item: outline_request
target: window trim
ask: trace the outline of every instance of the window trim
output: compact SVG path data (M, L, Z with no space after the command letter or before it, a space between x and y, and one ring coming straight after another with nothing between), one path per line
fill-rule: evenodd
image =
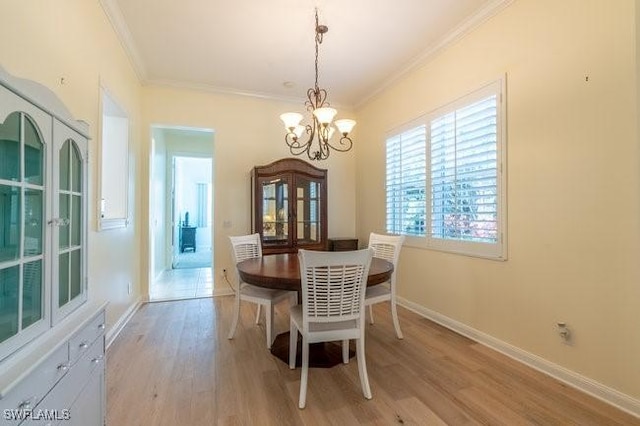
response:
M429 249L456 254L502 261L507 260L507 175L505 166L507 157L507 137L506 124L507 120L506 99L506 76L502 76L454 100L386 133L385 138L385 146L389 139L421 125L426 125L426 198L427 208L425 212L425 222L426 236L420 236L406 235L405 245L417 248ZM496 162L497 169L496 182L498 198L497 207L498 243L488 243L440 239L431 237L431 195L432 191L430 167L431 161L431 121L494 94L497 98L496 137ZM387 220L385 212L385 230ZM385 198L385 209L388 204Z

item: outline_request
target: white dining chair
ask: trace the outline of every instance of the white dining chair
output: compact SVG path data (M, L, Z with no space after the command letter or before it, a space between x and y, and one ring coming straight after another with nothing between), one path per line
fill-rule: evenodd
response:
M256 324L259 324L261 306L265 307L266 336L267 346L270 349L276 336L273 331L274 313L274 305L287 299L292 306L297 303L297 291L276 290L260 287L249 284L242 281L236 268L235 267L236 282L234 311L232 325L228 336L228 340L234 337L240 314L240 302L244 301L257 304L256 320ZM258 233L250 235L229 237L232 247L233 261L235 265L246 259L262 257L262 250L260 236Z
M365 306L369 306L369 313L370 323L373 325L374 321L372 305L389 301L395 331L398 339L403 339L403 335L400 328L396 305L396 280L397 266L400 253L405 236L394 236L378 234L372 232L369 237L368 247L373 249L374 257L383 259L392 263L394 268L390 280L384 283L369 287L367 287L365 297Z
M372 398L366 367L364 336L364 293L373 250L365 249L357 251L335 252L326 252L299 250L299 257L302 293L302 305L292 306L290 312L290 344L289 363L290 369L295 369L298 330L302 336L302 366L299 399L299 408L305 408L309 365L309 344L321 342L342 341L343 363L349 363L349 339L356 340L356 354L362 391L366 399Z

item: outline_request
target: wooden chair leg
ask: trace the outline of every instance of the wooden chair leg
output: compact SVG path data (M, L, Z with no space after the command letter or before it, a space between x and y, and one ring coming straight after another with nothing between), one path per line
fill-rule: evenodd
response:
M255 322L256 325L260 324L259 323L260 316L261 312L261 305L259 304L258 303L257 308Z
M237 326L239 318L240 310L240 300L239 296L236 296L235 299L234 304L234 308L233 319L232 323L228 337L228 339L232 339L234 336Z
M297 347L298 333L297 329L292 321L290 321L290 326L289 359L289 369L295 369L296 363Z
M356 340L356 352L358 367L362 390L365 398L368 399L372 399L366 364L364 344L364 338L362 337Z
M302 367L300 388L299 401L299 408L301 409L305 408L306 404L306 398L308 377L309 363L309 344L308 339L303 336L302 347Z
M396 334L398 339L403 339L403 335L401 331L398 317L396 305L395 300L391 299L391 310L393 322Z
M342 352L343 362L344 364L348 364L349 362L349 341L348 339L342 341Z
M273 326L273 322L274 310L272 305L266 305L265 308L266 330L267 348L270 349L272 345L274 337L272 328Z

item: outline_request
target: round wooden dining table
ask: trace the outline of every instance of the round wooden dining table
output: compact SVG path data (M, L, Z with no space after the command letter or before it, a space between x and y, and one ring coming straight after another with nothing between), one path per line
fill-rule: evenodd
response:
M297 253L287 253L281 254L265 255L261 257L249 259L242 261L237 264L237 270L242 281L250 284L262 287L276 289L301 291L301 280ZM390 279L393 271L393 264L383 259L376 258L372 258L366 285L370 286L386 282Z
M259 258L253 258L242 261L237 264L237 269L241 280L246 283L267 288L298 291L300 300L301 284L300 270L297 253L265 255ZM311 344L309 352L309 366L325 368L334 366L342 363L342 352L341 345L330 342ZM383 259L372 258L367 281L368 286L380 284L389 280L393 271L393 264ZM284 362L288 364L289 352L289 331L277 335L271 348L271 353ZM296 361L297 366L301 366L301 339L299 336ZM350 356L354 355L354 351L350 351Z

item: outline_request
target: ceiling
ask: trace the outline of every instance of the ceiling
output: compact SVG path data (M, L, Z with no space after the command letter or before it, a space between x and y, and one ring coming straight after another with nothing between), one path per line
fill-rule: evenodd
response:
M318 7L320 24L328 25L329 30L320 46L319 69L319 86L329 91L329 101L334 105L357 106L377 93L380 89L457 39L502 8L511 0L183 0L100 0L128 55L141 81L146 84L158 84L297 101L305 98L307 89L314 85L314 46L315 28L314 7Z

